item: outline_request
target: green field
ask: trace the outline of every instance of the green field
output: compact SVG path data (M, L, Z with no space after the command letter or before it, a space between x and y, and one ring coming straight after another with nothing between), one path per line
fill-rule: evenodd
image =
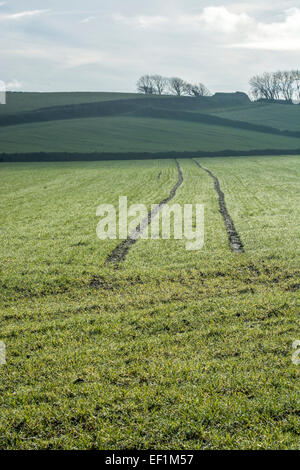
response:
M55 106L74 105L76 104L109 101L124 99L137 98L142 96L142 95L130 93L119 93L89 92L65 92L57 93L51 92L47 93L45 92L41 93L19 92L8 92L6 96L6 105L0 105L0 114L4 115L19 112L28 111Z
M286 152L300 149L300 135L288 136L280 134L280 130L295 131L300 130L298 123L300 106L294 105L261 104L253 103L245 95L235 94L227 95L217 94L212 97L199 98L166 96L148 96L136 94L108 93L8 93L7 105L0 106L0 154L28 154L28 158L39 152L49 153L84 154L83 160L89 160L89 153L131 153L180 152L195 151L208 152L235 151L281 151ZM244 128L246 123L255 124L254 128ZM276 129L266 129L265 125Z
M170 119L158 119L130 117L114 117L79 119L28 124L0 128L0 152L16 153L47 152L137 152L177 151L216 151L228 149L232 150L275 149L295 149L300 148L300 138L280 136L245 130Z
M293 342L299 338L300 236L300 156L284 155L300 148L300 138L281 135L280 130L299 131L299 106L251 103L243 94L217 94L210 98L145 97L137 94L105 93L8 93L7 105L0 107L0 340L6 344L7 363L0 366L0 449L299 449L300 420L299 367L292 362ZM184 152L216 152L225 151L274 151L285 153L275 157L177 158L183 179L171 203L205 205L205 244L200 251L186 251L186 240L138 240L118 264L106 262L120 242L116 240L100 241L96 235L96 208L102 203L118 205L119 196L128 196L128 204L143 203L149 208L168 197L179 177L175 159L90 162L91 152L116 154L119 159L150 153L174 151L185 157ZM216 178L224 194L228 212L243 246L244 253L231 250L212 175ZM30 163L40 152L82 155L82 162ZM13 163L14 155L4 156L12 162L2 163L4 154L26 154L27 163ZM255 129L243 129L244 123L256 124ZM232 121L217 120L213 114Z
M253 104L250 106L242 107L239 109L233 109L225 110L215 113L217 116L234 120L247 122L255 124L266 125L283 130L287 130L300 131L300 105L272 104Z
M118 268L104 262L119 241L100 241L96 236L96 208L101 203L117 204L119 195L127 195L130 203L154 204L167 197L177 178L175 160L154 161L1 164L0 284L1 288L0 338L7 346L7 364L0 366L0 449L299 449L299 367L292 363L292 342L299 338L300 234L300 157L283 157L205 158L198 161L217 176L226 197L227 206L244 246L245 253L231 253L212 178L191 160L178 160L185 178L172 203L203 203L205 207L205 245L201 251L186 251L184 240L138 240ZM75 121L63 124L61 133L55 123L36 124L36 142L47 138L47 148L58 146L64 132L76 139ZM123 142L132 135L131 119L111 118L119 121L114 139L107 126L101 135L103 140L110 134L111 144L118 149L121 124ZM146 149L148 136L166 132L162 122L147 133L149 121L135 123ZM15 126L15 142L34 145L19 126ZM85 131L87 148L93 148L94 127L89 135L83 121L77 124ZM173 122L172 139L180 130L180 124ZM191 131L184 143L185 149L192 138ZM218 146L221 134L214 134ZM180 149L180 138L173 144ZM181 135L188 135L185 127Z

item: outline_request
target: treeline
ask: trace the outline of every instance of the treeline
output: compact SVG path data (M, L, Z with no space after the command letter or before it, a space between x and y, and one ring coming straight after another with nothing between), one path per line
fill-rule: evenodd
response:
M157 152L153 153L147 152L107 153L96 153L98 152L88 153L48 152L24 153L0 154L0 163L9 162L52 162L75 161L79 161L83 162L88 161L138 160L155 159L192 158L210 157L257 156L265 156L300 155L300 148L297 149L266 149L238 150L206 151L177 151Z
M210 92L204 84L200 83L196 84L192 84L178 77L172 77L170 78L159 75L144 75L140 77L137 83L137 88L138 92L146 94L152 94L158 95L171 94L179 96L192 96L196 97L205 96L211 96Z
M262 99L274 101L281 100L290 103L294 101L300 101L300 70L293 70L291 71L279 71L272 73L266 73L252 77L250 81L251 91L254 99L258 100Z

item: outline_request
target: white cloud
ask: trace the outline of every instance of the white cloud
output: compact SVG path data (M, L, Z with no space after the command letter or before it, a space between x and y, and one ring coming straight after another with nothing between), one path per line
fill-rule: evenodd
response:
M292 40L287 40L282 41L280 40L272 40L268 41L264 40L262 41L248 42L237 44L233 44L225 47L240 49L254 49L258 50L281 51L300 51L300 38L296 41Z
M168 18L161 16L140 16L136 19L138 20L138 25L142 28L148 28L165 25L169 21Z
M18 80L15 79L9 82L6 82L6 90L9 91L14 91L22 89L23 83Z
M0 16L0 20L16 20L24 18L32 17L41 15L50 11L49 9L47 10L43 9L45 10L30 10L16 13L10 14L1 14Z
M235 31L239 28L243 28L251 24L252 22L251 18L247 14L243 13L234 13L230 12L227 8L223 6L217 7L207 7L203 9L203 14L198 17L199 22L203 23L207 31L208 30L214 32L231 33ZM190 18L193 19L193 17Z
M220 34L222 37L222 45L228 48L240 48L284 51L285 50L295 51L300 50L300 8L291 8L285 11L283 20L269 23L259 21L254 17L244 12L224 6L210 6L204 8L201 14L193 15L189 14L169 16L137 16L127 17L119 15L114 16L114 20L129 26L142 29L153 29L165 31L167 27L174 32L175 31L179 34L183 34L188 32L202 34L206 32L208 40L215 42L220 40ZM233 39L238 37L238 42L232 43Z
M97 64L110 67L115 67L119 69L123 64L130 65L132 62L132 60L124 57L118 56L114 56L98 50L74 48L75 49L68 48L62 51L59 60L60 64L63 68L70 69L79 67L87 65L93 65ZM53 51L53 60L57 60L57 55L55 51Z
M98 51L75 49L73 50L68 50L64 51L61 57L63 58L62 63L63 67L68 68L74 68L86 65L101 64L106 63L107 59L104 54Z
M40 59L47 58L47 52L46 48L45 50L38 47L30 46L32 45L28 45L24 47L20 46L18 48L14 49L15 48L7 49L0 49L0 53L2 57L7 56L11 57L15 56L19 56L23 58L28 58L32 59L36 58ZM49 52L51 50L49 49L48 49Z
M82 24L90 23L90 22L95 20L97 18L94 16L91 16L87 17L80 21L81 25Z
M73 89L134 90L137 77L145 73L160 73L167 76L177 75L191 81L203 81L213 90L247 89L249 77L260 71L295 68L299 59L300 43L300 0L172 0L145 2L140 0L105 2L90 0L81 3L68 0L54 0L50 2L39 2L32 0L25 2L7 1L7 5L1 6L5 0L0 0L0 15L2 79L10 81L11 77L17 77L25 83L22 89ZM41 9L49 6L50 10ZM272 55L267 50L275 51Z
M248 31L246 39L239 43L230 45L230 47L239 48L269 50L280 51L300 51L300 8L292 8L285 11L285 17L283 21L279 22L267 23L257 22L252 30Z
M144 15L140 16L128 17L120 15L114 15L113 18L116 22L123 23L123 24L132 25L139 28L146 29L154 28L162 26L164 26L171 21L170 18L163 16L150 16Z
M120 15L115 15L113 20L129 25L131 25L146 29L155 28L164 28L168 24L176 27L180 29L188 30L193 29L199 30L203 28L208 31L228 33L235 31L239 27L251 23L251 19L246 13L231 13L224 5L219 7L207 7L203 9L203 13L199 15L193 15L189 14L173 16L139 16L127 17Z
M30 43L16 49L12 49L8 50L0 49L0 55L4 57L5 55L11 57L22 57L23 59L44 60L50 60L64 69L70 69L90 65L95 65L95 64L112 67L118 67L124 64L131 64L133 60L119 56L114 56L103 51L73 47L60 47L59 50L55 47L47 45L43 46L36 46Z

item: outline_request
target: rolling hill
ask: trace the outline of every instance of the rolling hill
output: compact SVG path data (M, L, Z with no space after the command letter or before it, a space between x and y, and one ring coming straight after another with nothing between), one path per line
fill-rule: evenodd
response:
M26 111L30 111L38 109L56 106L74 105L84 103L88 103L126 99L142 97L138 94L128 93L116 93L94 92L70 92L66 93L62 92L44 92L8 92L6 95L6 100L7 102L5 106L0 106L0 115L4 115Z
M25 154L30 161L33 154L48 153L83 154L83 159L88 159L90 153L125 154L144 152L216 152L226 151L229 156L231 151L267 152L271 150L294 151L300 148L300 126L296 118L300 112L300 106L252 103L244 93L218 93L211 97L193 98L189 97L157 96L117 93L8 93L7 105L0 107L0 148L1 160L10 159L8 154Z
M221 151L225 149L238 150L271 149L291 149L300 148L300 138L281 136L222 126L169 119L123 116L116 116L114 117L78 119L37 123L0 128L1 151L6 153L59 152L78 152L82 153L99 152L143 152L178 151L182 152L202 150L207 151Z
M272 104L266 104L252 103L251 106L242 107L233 109L222 110L214 114L220 117L230 119L261 125L268 125L283 130L300 131L300 105Z

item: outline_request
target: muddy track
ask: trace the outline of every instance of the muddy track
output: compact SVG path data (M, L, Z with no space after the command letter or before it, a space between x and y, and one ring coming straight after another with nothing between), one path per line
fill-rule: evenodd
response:
M173 199L178 189L183 182L183 176L181 168L177 160L175 160L178 172L178 179L176 183L170 192L169 196L160 202L153 210L149 212L146 218L142 220L141 224L136 227L135 231L128 236L126 240L122 241L112 252L106 259L105 264L113 263L117 265L121 262L124 261L130 248L137 242L139 237L144 231L154 218L167 203Z
M212 172L201 165L195 160L193 160L197 166L208 173L213 180L215 189L218 195L219 201L219 209L222 216L224 220L225 225L228 236L229 246L233 252L242 253L244 252L243 244L237 231L235 228L233 221L228 211L225 200L225 196L221 189L220 184L218 179Z

